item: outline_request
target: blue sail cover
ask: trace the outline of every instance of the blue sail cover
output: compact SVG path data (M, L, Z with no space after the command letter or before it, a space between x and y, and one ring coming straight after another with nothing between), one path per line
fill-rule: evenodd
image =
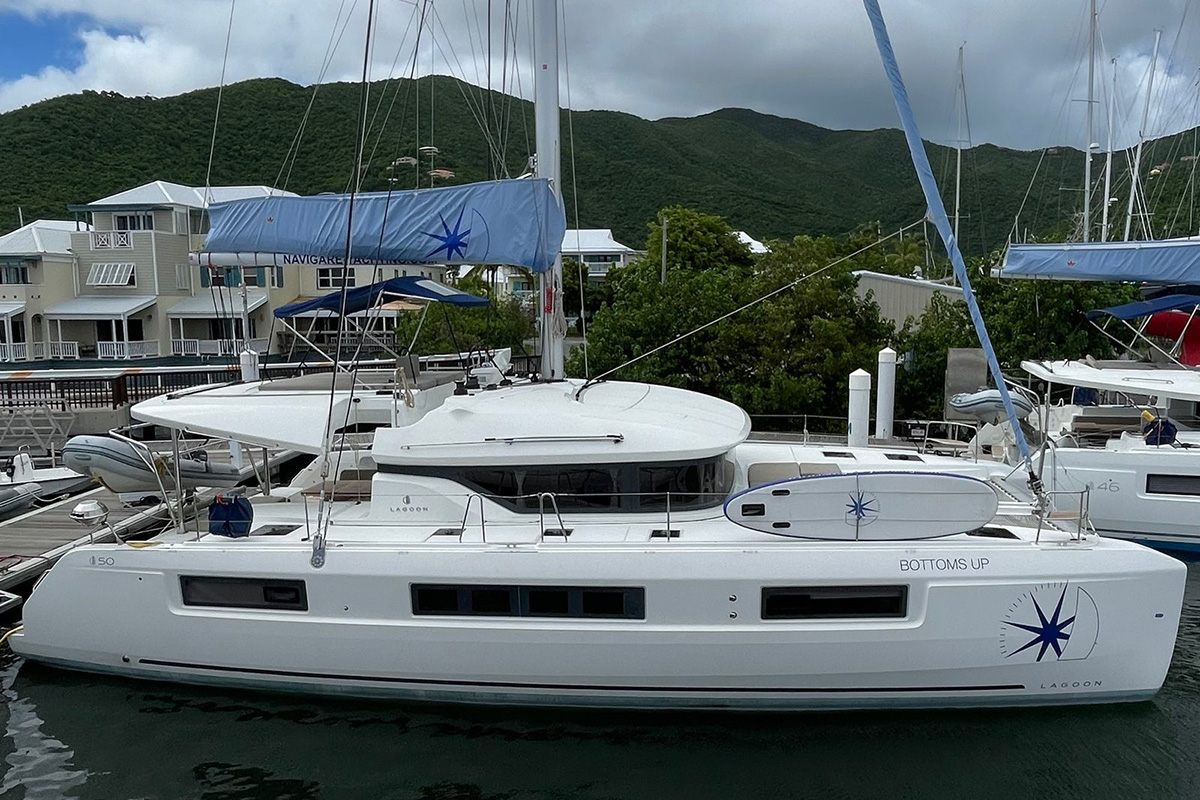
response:
M1086 312L1086 319L1093 320L1106 316L1122 320L1137 319L1161 312L1175 310L1189 310L1200 306L1200 295L1190 294L1172 294L1159 297Z
M291 304L275 309L275 318L287 319L318 310L338 314L344 310L347 315L373 308L382 298L395 297L422 299L467 307L488 306L489 299L459 291L431 279L420 277L399 277L346 291L344 308L341 290L316 298Z
M1005 277L1014 276L1087 281L1127 281L1163 284L1200 284L1200 239L1150 241L1086 243L1014 244L1008 248L1000 274Z
M549 268L560 250L566 227L565 213L545 179L517 179L426 189L354 195L351 259L359 263L458 264L502 264L523 267L539 273ZM300 197L284 196L257 197L211 204L205 251L213 254L250 252L296 254L341 264L346 255L350 194Z
M893 96L906 138L916 173L926 199L929 217L939 232L961 287L968 310L1014 434L1018 448L1033 481L1033 468L1029 449L973 291L967 269L952 229L919 131L879 5L877 0L863 0L886 75L891 85Z

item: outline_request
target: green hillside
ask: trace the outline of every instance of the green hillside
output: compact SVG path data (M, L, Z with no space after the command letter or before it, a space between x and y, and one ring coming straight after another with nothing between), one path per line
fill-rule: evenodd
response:
M887 230L921 217L924 204L899 130L837 131L744 109L726 109L694 118L650 120L606 110L573 113L580 225L613 228L619 240L642 247L650 218L665 205L685 205L726 217L732 225L765 239L807 234L843 234L876 220ZM20 205L26 219L65 216L67 204L86 202L153 179L203 185L217 92L209 88L165 99L91 92L52 99L0 115L0 231L15 228ZM225 88L212 171L212 182L277 184L301 193L345 190L352 168L358 85L333 84L320 87L293 160L286 159L314 90L277 79L261 79ZM376 151L365 177L366 188L383 189L394 174L400 187L413 186L415 168L391 174L386 168L395 158L417 153L417 90L421 99L421 145L429 144L430 103L433 108L433 142L440 150L435 166L455 171L454 183L485 179L496 173L478 117L507 118L488 127L507 131L503 154L509 175L521 174L532 146L532 108L525 103L444 77L372 85L373 119L366 149ZM1005 242L1041 155L984 145L965 154L963 242L970 253L982 253ZM1066 229L1080 193L1062 189L1080 184L1081 153L1065 148L1044 158L1021 221L1035 235ZM930 156L950 202L953 156L946 148L930 145ZM1159 184L1174 198L1185 197L1192 185L1178 168ZM569 160L563 165L569 224L575 225ZM1183 137L1153 147L1148 162L1183 147ZM564 113L564 148L570 142Z

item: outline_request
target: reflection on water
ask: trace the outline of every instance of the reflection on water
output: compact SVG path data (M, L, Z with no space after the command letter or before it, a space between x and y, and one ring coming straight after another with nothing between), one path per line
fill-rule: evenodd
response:
M1152 702L1133 705L1029 710L800 715L684 715L464 709L225 692L67 673L21 663L7 652L0 659L4 704L0 709L0 794L7 798L202 798L206 800L261 800L267 798L411 798L415 800L511 800L515 798L800 798L903 797L936 798L1200 798L1200 565L1193 565L1175 660L1164 691Z

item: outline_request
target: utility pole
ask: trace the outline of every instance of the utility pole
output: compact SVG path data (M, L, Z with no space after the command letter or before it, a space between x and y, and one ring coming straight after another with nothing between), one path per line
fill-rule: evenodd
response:
M667 275L667 235L668 219L664 212L661 217L661 283L665 284Z
M1096 0L1090 0L1090 29L1089 48L1086 138L1086 142L1083 210L1083 242L1090 242L1090 207L1091 179L1092 145L1094 118L1094 75L1097 13L1096 6Z
M1162 30L1155 30L1155 39L1150 68L1141 124L1139 131L1139 139L1136 149L1127 208L1127 214L1124 232L1124 240L1129 241L1136 197L1140 189L1140 164L1143 146L1145 139L1157 58Z

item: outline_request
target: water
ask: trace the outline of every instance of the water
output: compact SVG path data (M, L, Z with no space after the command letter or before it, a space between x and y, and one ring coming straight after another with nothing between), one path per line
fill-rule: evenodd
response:
M676 715L465 710L226 692L71 674L21 663L6 651L0 659L4 704L0 708L0 796L8 798L144 798L224 800L338 798L469 800L655 798L928 798L1200 798L1200 564L1192 564L1176 657L1165 688L1154 701L1135 705L1021 710L799 715Z

